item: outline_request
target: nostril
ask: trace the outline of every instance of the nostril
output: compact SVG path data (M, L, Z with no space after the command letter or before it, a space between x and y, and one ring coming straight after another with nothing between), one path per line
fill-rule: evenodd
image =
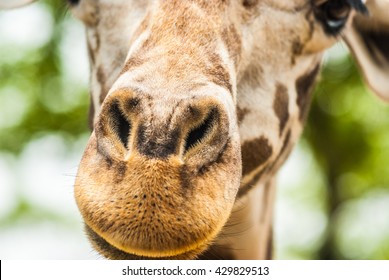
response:
M184 154L185 153L189 150L197 145L197 144L202 142L210 133L215 123L216 119L216 110L212 109L207 116L199 125L195 127L189 132L185 142L184 150Z
M110 123L115 136L117 136L126 149L128 149L129 137L130 137L131 129L131 124L127 119L121 110L119 106L118 102L114 102L110 110Z

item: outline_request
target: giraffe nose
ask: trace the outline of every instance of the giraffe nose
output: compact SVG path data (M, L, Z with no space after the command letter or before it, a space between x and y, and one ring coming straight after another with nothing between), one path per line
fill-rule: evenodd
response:
M229 124L227 115L221 103L214 98L206 97L162 100L146 96L139 96L127 90L121 90L110 94L104 103L95 130L97 140L98 150L104 155L111 158L125 158L132 154L136 153L151 159L166 159L172 156L177 156L186 162L195 159L202 162L219 154L228 141L228 130Z

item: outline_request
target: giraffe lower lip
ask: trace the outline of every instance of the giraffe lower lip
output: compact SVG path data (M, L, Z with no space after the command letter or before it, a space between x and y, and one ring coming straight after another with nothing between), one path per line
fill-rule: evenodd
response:
M177 259L193 259L204 250L206 249L206 247L197 249L190 251L174 255L164 256L155 256L139 254L130 253L120 249L111 244L98 234L90 227L85 223L85 229L87 234L92 242L92 243L96 250L106 257L110 259L120 259L137 260L158 259L162 260Z

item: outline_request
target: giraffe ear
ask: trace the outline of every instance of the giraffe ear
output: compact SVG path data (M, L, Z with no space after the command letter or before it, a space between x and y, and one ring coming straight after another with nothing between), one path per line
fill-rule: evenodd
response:
M389 18L388 14L389 8L389 1L385 0L371 0L366 2L369 10L369 15L363 15L357 14L345 32L345 40L362 71L365 80L371 89L384 101L389 102Z
M35 0L0 0L0 9L11 9L20 7L31 3L37 1Z

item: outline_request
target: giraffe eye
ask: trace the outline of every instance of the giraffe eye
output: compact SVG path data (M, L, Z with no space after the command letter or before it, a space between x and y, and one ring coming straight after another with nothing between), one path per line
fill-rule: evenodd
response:
M364 14L368 14L368 10L364 3L366 1L360 0L312 0L314 8L314 12L316 17L321 23L324 29L328 34L333 35L337 35L342 29L345 25L352 9L359 13Z
M328 33L332 35L337 35L345 25L352 8L347 0L315 0L314 3L314 11L317 18L323 26L324 30Z
M67 0L68 2L71 6L75 6L79 4L80 0Z

